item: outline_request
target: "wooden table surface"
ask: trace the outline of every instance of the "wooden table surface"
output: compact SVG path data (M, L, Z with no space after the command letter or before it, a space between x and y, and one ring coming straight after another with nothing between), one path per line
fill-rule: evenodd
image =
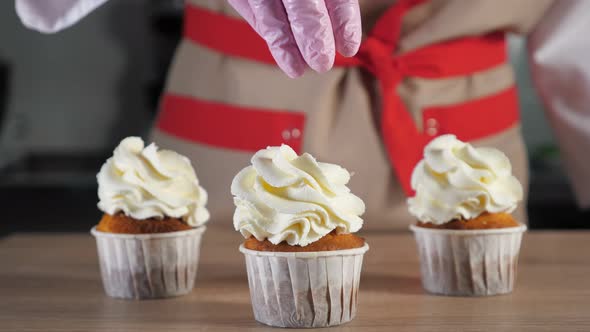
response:
M183 297L162 300L130 301L112 299L104 295L100 279L94 239L88 234L17 234L0 240L0 331L236 331L262 331L271 329L255 322L251 311L244 259L237 249L241 239L238 233L213 225L205 234L196 286L192 293ZM590 331L590 232L530 232L525 235L520 261L518 282L514 294L484 298L465 298L443 297L426 294L421 288L415 243L409 233L363 233L372 248L365 256L359 301L359 311L355 321L331 330L392 331Z

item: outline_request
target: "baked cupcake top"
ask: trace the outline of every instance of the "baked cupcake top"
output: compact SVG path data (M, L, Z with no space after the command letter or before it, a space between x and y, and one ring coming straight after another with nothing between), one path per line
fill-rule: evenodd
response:
M207 200L207 193L200 185L189 159L173 151L167 150L161 150L153 143L145 147L142 139L138 137L129 137L124 139L114 151L113 156L106 161L97 176L99 201L98 208L111 216L121 212L127 216L138 220L170 218L180 218L189 225L195 227L202 225L209 220L209 212L205 207Z
M489 148L476 148L459 140L453 135L444 135L435 139L426 146L424 152L424 159L418 163L413 172L411 179L411 184L416 193L414 197L408 199L409 211L414 216L422 223L442 224L455 220L466 220L475 218L485 212L492 213L513 212L524 195L521 184L512 174L511 164L506 155L497 149Z
M232 181L231 189L236 207L234 215L234 226L246 239L252 236L261 241L267 239L275 245L284 241L291 245L305 246L318 240L333 231L337 233L355 233L362 227L363 221L360 217L365 212L365 205L360 198L351 193L347 185L351 176L347 170L335 164L317 162L310 154L305 153L300 156L289 146L283 145L279 147L271 147L258 151L251 159L252 165L241 170Z

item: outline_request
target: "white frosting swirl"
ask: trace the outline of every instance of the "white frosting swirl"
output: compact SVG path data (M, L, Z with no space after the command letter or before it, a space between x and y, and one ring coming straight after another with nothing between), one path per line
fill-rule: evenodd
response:
M312 156L306 153L299 157L287 144L280 147L269 147L256 153L251 160L252 164L239 172L233 180L231 189L236 207L234 218L234 227L246 238L252 236L261 241L267 238L273 245L285 241L290 245L306 246L335 230L339 233L350 233L358 231L362 227L363 221L360 217L364 212L365 208L363 201L352 193L346 185L350 179L350 173L345 169L337 165L317 162Z
M416 191L416 195L408 200L410 213L422 222L431 222L435 224L442 224L455 219L472 219L484 212L496 213L503 212L511 212L516 208L518 201L522 200L523 192L520 182L513 176L510 162L506 155L497 149L489 148L475 148L469 144L460 141L453 135L442 135L431 142L425 147L424 158L414 169L411 180L412 188Z
M97 176L99 186L98 193L100 200L98 204L99 209L111 215L121 212L130 217L140 220L151 218L162 218L166 217L181 218L189 225L195 227L202 225L209 219L209 212L205 207L207 200L207 193L200 185L189 159L173 151L167 150L159 150L154 143L145 148L142 139L137 137L129 137L124 139L114 151L114 155L105 162Z

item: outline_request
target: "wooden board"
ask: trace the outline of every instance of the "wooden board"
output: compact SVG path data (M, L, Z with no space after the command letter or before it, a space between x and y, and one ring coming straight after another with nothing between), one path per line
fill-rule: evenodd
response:
M205 234L196 287L189 296L163 300L131 301L111 299L104 294L100 280L94 239L88 234L17 234L0 241L0 331L235 331L261 331L270 329L254 321L251 310L244 260L237 248L242 239L238 233L214 224ZM416 248L411 233L363 233L372 249L365 255L358 316L352 323L329 330L362 331L473 331L477 330L520 331L590 331L590 232L530 232L525 235L516 290L512 295L481 298L460 298L433 296L425 293L420 285Z

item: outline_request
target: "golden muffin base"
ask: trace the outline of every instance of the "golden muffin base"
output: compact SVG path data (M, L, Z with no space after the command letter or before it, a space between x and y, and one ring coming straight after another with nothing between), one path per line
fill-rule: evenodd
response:
M162 233L189 230L193 228L187 224L183 220L176 218L171 218L157 219L153 218L142 220L138 220L127 216L123 214L118 214L113 216L108 214L104 214L96 229L102 232L126 234L143 234Z
M315 242L303 247L301 246L292 246L285 242L282 242L277 245L273 244L266 239L264 241L260 241L253 237L248 238L244 243L244 248L257 251L278 252L305 252L328 251L351 249L363 247L366 241L362 238L352 234L337 234L333 231Z
M426 223L418 222L416 226L427 228L461 230L470 230L493 229L515 227L520 225L509 213L484 213L475 218L467 220L454 220L444 224L438 225L431 223Z

